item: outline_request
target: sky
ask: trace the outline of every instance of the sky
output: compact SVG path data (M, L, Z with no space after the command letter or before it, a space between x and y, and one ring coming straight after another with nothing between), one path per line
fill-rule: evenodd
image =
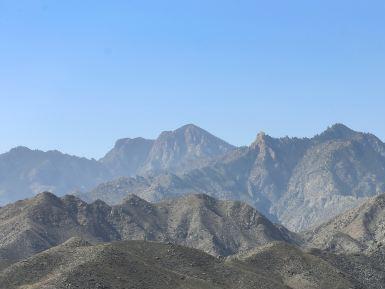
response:
M171 1L145 0L44 0L0 0L0 153L19 145L46 150L57 149L66 153L95 158L101 158L119 138L140 136L153 139L162 131L175 129L187 123L193 123L235 145L246 145L252 142L260 130L274 137L287 136L309 137L321 132L333 123L343 123L356 130L371 132L385 141L385 1L325 0L304 1L198 0Z

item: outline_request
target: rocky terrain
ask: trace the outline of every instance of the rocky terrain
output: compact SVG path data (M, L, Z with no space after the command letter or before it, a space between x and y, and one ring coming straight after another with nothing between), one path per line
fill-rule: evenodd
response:
M110 206L100 200L89 204L73 196L65 196L60 198L50 193L42 193L33 198L20 201L0 208L0 266L4 267L12 263L62 243L72 237L79 237L90 242L103 242L119 240L149 240L175 243L199 249L215 256L226 256L248 250L262 244L277 240L292 243L297 243L297 236L279 225L275 225L249 205L240 202L220 201L206 195L187 195L180 198L153 204L149 203L133 194L120 205Z
M339 270L317 257L309 254L302 253L296 249L278 245L272 245L242 259L237 259L226 261L212 256L197 250L170 244L164 244L141 241L130 241L104 244L92 245L80 239L72 239L65 243L36 255L26 260L15 264L0 272L0 289L15 289L28 288L32 289L89 288L119 289L128 288L149 288L166 289L178 288L201 289L260 289L323 289L330 288L341 289L356 288L350 281L339 274ZM294 262L290 262L288 257L294 258Z
M89 192L80 196L88 200L102 199L112 204L118 203L130 193L134 193L150 202L191 192L208 194L220 199L242 200L250 204L272 220L278 222L295 231L300 231L324 222L346 210L357 206L374 196L385 191L385 144L373 135L354 131L341 124L336 124L321 134L309 139L287 138L273 138L263 133L258 134L256 140L248 147L244 147L233 150L203 167L179 174L168 173L142 177L122 178L102 184Z
M385 289L385 246L380 246L370 252L364 253L334 253L323 250L311 250L312 254L317 256L330 264L339 270L343 276L355 284L355 288L364 289Z

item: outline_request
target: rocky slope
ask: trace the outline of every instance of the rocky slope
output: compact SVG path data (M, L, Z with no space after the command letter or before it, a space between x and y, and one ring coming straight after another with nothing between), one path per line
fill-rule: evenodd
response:
M100 200L89 204L73 196L67 196L59 198L49 193L42 193L31 199L16 202L0 209L0 266L4 267L12 263L59 244L72 237L80 237L91 242L137 239L171 242L199 249L216 256L225 256L248 250L262 244L275 240L293 243L297 242L296 236L280 226L276 226L250 206L240 202L220 201L205 195L188 195L181 198L153 204L147 202L134 195L131 196L120 205L110 206Z
M340 269L312 253L303 251L297 246L281 242L272 242L258 247L248 252L229 257L234 264L239 264L240 268L247 264L247 267L263 271L272 276L276 276L276 280L281 280L284 284L290 288L307 288L316 289L339 288L356 288L357 283L353 279L345 278Z
M313 250L310 252L327 262L340 271L340 274L355 284L355 287L361 289L385 289L385 246L380 246L370 252L362 253L334 253L323 250Z
M308 248L311 253L321 258L338 269L359 288L366 289L385 289L385 193L376 197L370 199L360 206L349 210L334 218L326 223L302 233L303 246Z
M248 147L244 147L233 150L204 167L178 175L167 174L138 178L124 178L100 185L82 197L92 200L99 198L112 203L118 203L129 193L134 193L150 201L179 195L187 192L204 193L222 199L234 199L248 202L272 220L280 222L291 230L300 231L323 222L344 211L359 205L371 197L385 191L385 144L373 135L354 131L341 124L336 124L321 134L309 139L287 138L273 138L263 133L258 134L257 139Z
M370 252L377 249L385 244L385 193L369 200L360 206L356 208L347 211L326 223L307 231L303 234L309 246L340 253L355 253Z
M324 289L329 288L342 289L355 288L351 282L339 274L339 270L318 258L308 254L301 253L292 248L282 247L277 249L273 246L259 252L243 260L224 261L197 250L174 245L140 241L130 241L105 244L91 245L84 241L77 239L72 239L65 243L36 255L22 262L16 263L0 273L0 289L15 289L28 288L33 289L88 288L121 289L125 288L170 289L179 288L202 289L304 289ZM294 258L295 262L290 264L288 257Z

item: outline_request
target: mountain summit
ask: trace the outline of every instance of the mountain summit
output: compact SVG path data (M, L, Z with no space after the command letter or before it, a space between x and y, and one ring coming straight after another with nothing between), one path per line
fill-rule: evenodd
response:
M195 167L200 167L212 159L223 155L234 149L234 147L204 130L192 124L188 124L176 130L163 132L155 141L150 151L146 161L143 165L140 171L142 174L148 172L158 172L162 171L179 172L189 170Z
M217 157L222 156L235 148L231 145L193 124L187 124L173 131L163 131L156 140L147 140L142 138L130 139L123 139L118 141L113 149L103 158L100 161L108 167L115 175L124 176L155 174L162 172L181 172L202 166Z

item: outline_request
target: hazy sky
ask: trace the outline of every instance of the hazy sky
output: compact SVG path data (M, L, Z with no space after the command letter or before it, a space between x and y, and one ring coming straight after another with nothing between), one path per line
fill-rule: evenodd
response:
M154 139L160 131L174 129L186 123L195 123L235 145L249 144L260 129L273 136L311 136L335 122L342 122L355 129L373 132L385 141L385 1L324 0L314 1L184 0L164 1L128 0L68 0L62 1L0 0L0 153L19 145L47 150L56 148L68 153L98 158L109 149L117 138L142 136Z

